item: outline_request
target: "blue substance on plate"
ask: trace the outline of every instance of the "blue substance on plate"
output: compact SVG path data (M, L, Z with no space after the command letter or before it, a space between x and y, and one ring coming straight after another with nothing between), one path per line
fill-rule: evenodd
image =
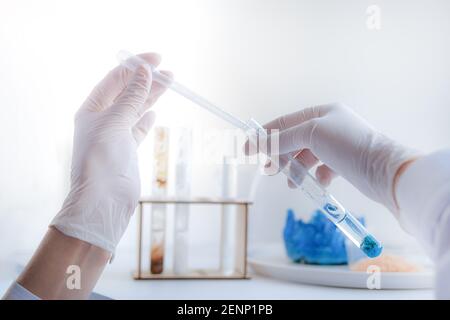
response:
M347 255L345 247L345 237L339 229L318 210L313 215L309 222L304 222L300 219L296 220L293 210L289 209L287 215L286 223L283 234L288 257L295 262L302 262L310 264L331 265L347 264ZM364 224L364 219L359 220Z

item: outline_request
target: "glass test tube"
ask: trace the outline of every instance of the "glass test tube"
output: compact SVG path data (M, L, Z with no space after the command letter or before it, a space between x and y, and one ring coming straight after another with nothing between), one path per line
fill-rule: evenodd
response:
M234 205L222 205L221 221L220 264L220 272L225 275L230 275L234 273L235 269L235 249L236 241L235 243L236 231L236 209ZM229 157L224 157L223 163L222 180L222 196L225 198L233 198L237 196L237 166L236 159Z
M368 257L373 258L380 255L383 248L381 244L373 235L369 233L363 225L349 212L329 193L324 189L300 162L293 158L293 154L279 155L279 162L285 164L281 170L289 179L293 183L316 203L321 210L346 236L349 239L365 253ZM266 138L267 134L262 126L254 120L250 118L248 125L253 131L248 134L251 139L255 140L255 134Z
M178 134L176 163L175 182L175 191L177 197L186 198L190 197L190 184L192 176L192 133L190 129L186 128L181 128ZM175 204L174 229L174 252L173 269L175 274L184 274L188 273L188 253L189 211L190 209L188 204Z
M165 127L156 127L154 133L153 175L152 194L155 197L163 197L167 195L167 191L169 150L169 129ZM152 204L151 229L151 241L150 264L150 272L153 274L161 274L164 269L165 236L166 220L166 204Z

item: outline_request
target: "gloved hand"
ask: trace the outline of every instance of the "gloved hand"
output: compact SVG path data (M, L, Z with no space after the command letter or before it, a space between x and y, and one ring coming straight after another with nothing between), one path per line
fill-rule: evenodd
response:
M153 81L149 65L142 65L133 74L120 65L112 70L94 89L76 114L71 173L71 185L70 190L61 210L50 224L67 235L95 245L113 253L128 224L130 218L137 204L140 193L140 182L137 158L137 147L145 137L154 122L155 116L151 111L146 112L164 92L166 88ZM141 57L151 65L157 66L161 58L156 54L142 54Z
M349 108L341 104L328 104L309 108L277 118L263 126L268 130L279 130L270 136L270 140L278 139L279 145L278 154L293 153L297 159L309 170L320 161L324 163L316 169L315 176L322 185L327 186L337 174L341 175L368 197L383 204L396 214L397 208L394 192L394 179L398 170L403 164L416 157L418 153L399 144L378 132ZM265 166L270 168L270 163ZM272 152L271 157L275 156ZM284 165L281 161L280 166Z

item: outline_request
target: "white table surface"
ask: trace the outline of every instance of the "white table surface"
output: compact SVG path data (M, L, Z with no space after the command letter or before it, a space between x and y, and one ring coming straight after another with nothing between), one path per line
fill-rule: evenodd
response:
M131 256L120 254L112 264L107 267L95 290L97 292L115 299L403 299L407 300L416 299L433 299L433 290L375 290L340 288L306 285L281 281L252 274L250 280L133 280L131 275L135 259ZM22 263L11 259L4 261L0 261L0 295L2 295L23 267Z

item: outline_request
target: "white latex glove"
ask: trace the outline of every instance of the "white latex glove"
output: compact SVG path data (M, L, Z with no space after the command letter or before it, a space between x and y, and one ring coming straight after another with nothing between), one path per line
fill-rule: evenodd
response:
M279 139L279 154L294 153L296 158L309 170L320 161L324 164L317 167L315 174L321 184L327 186L337 174L341 175L368 197L383 204L393 212L398 213L394 192L394 179L399 168L408 161L416 157L418 153L399 144L378 132L349 108L341 104L330 104L309 108L277 118L264 126L268 130L275 129L280 131L273 134L271 139Z
M155 116L153 112L147 110L166 89L160 85L152 82L151 70L148 65L143 65L133 74L121 66L116 67L97 85L76 114L71 173L71 188L61 210L50 224L66 235L77 238L102 248L113 253L128 224L140 196L140 182L137 158L137 147L144 138L153 124ZM141 57L151 65L157 66L161 58L156 54L142 54Z

